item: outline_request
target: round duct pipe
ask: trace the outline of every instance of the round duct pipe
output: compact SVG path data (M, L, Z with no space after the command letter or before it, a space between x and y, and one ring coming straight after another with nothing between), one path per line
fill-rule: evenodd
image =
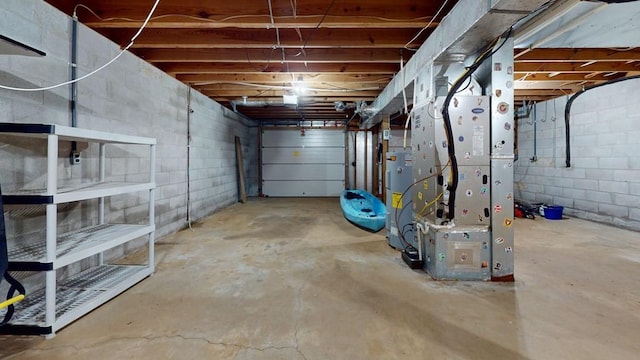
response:
M250 107L256 107L279 106L283 106L285 105L283 101L271 100L250 100L246 98L241 98L243 99L231 100L230 103L234 112L237 112L237 106Z

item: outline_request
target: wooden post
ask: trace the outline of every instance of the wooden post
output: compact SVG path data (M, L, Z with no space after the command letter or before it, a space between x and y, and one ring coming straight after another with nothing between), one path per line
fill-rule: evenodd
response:
M240 138L237 136L235 137L236 153L238 172L239 182L240 200L242 203L246 203L247 197L245 186L244 168L243 163L242 147L241 146Z
M368 173L369 158L368 145L369 147L368 140L368 136L370 132L368 131L364 131L364 189L365 191L369 191L369 184L368 178L369 180Z
M389 142L387 136L387 140L383 138L382 165L382 200L386 202L386 154L388 151ZM385 132L385 131L390 132L390 120L389 115L383 115L382 119L382 123L381 127L383 132L383 137Z
M372 128L372 147L373 151L372 156L373 160L372 162L373 166L372 171L372 184L373 182L372 191L372 195L379 197L380 193L379 184L380 186L379 177L379 169L382 160L378 157L379 131L380 127L379 125Z

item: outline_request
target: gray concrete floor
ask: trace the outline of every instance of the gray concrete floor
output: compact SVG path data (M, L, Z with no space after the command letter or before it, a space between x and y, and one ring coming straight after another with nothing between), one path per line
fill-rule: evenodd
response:
M255 199L246 204L236 204L175 235L163 239L157 243L157 274L60 331L54 339L0 336L0 357L26 359L468 359L640 359L640 238L637 233L575 219L554 221L542 219L516 221L516 283L458 282L434 282L423 272L409 270L401 261L398 253L386 245L383 231L374 235L351 225L342 217L337 199Z

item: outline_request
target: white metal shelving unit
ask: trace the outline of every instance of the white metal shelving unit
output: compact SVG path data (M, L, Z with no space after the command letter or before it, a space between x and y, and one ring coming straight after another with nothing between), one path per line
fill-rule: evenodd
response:
M45 272L45 286L29 294L19 305L10 324L0 328L0 333L54 335L56 331L89 312L152 274L154 270L154 221L155 153L156 139L152 138L122 135L57 125L0 123L0 134L47 139L47 172L46 189L19 191L3 195L4 205L46 205L46 235L43 241L23 245L18 237L9 251L9 271L34 271ZM63 187L58 187L58 150L60 141L99 143L99 171L97 182ZM105 182L106 144L125 144L149 146L149 174L147 183ZM105 197L137 192L148 191L148 224L111 224L105 222ZM57 214L58 206L65 203L98 198L98 224L63 234L58 234ZM104 263L103 252L138 238L148 235L148 253L145 265L109 265ZM71 264L97 255L99 264L57 283L56 271Z

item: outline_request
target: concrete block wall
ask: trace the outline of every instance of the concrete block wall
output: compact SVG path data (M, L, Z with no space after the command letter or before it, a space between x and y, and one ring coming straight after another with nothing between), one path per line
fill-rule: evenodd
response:
M157 138L156 185L156 239L175 232L187 226L187 101L188 87L130 53L125 53L106 69L78 83L78 127L132 135ZM251 121L232 112L196 91L192 91L190 122L191 135L190 162L191 217L194 221L238 201L235 136L239 136L242 142L248 195L257 195L258 182L257 131ZM0 56L0 84L17 87L40 87L68 81L69 75L71 19L41 0L3 0L0 4L0 34L47 52L46 57ZM19 92L0 89L0 112L3 122L70 124L69 86L36 92ZM43 168L46 145L42 142L3 136L0 140L0 181L4 192L18 188L42 186L46 179ZM130 146L109 146L107 150L107 179L112 180L145 180L149 168L147 150ZM78 76L82 76L104 64L119 53L120 47L80 23L78 41ZM60 148L59 182L66 183L80 182L97 176L97 147L79 143L82 161L80 165L71 166L65 158L69 151L69 143ZM146 194L110 197L107 202L107 219L141 223L146 217ZM58 215L64 231L96 221L95 206L71 204ZM44 232L43 223L36 211L26 217L16 209L9 209L13 215L8 223L9 231L25 232L29 229Z
M529 116L518 120L518 140L519 156L515 170L515 182L516 196L522 199L564 206L566 214L640 231L640 150L640 79L634 79L589 90L575 100L572 107L570 124L571 168L565 166L565 136L564 111L567 98L565 97L536 104ZM530 160L534 155L534 122L537 136L535 149L538 161Z

